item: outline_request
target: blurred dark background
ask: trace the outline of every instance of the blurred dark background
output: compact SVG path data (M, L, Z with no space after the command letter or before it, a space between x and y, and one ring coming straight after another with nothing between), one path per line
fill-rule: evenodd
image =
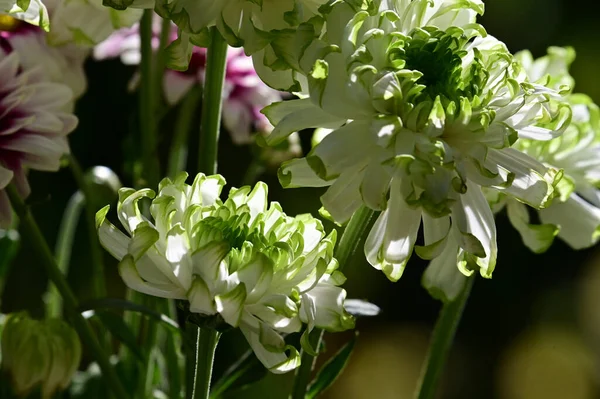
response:
M597 249L575 252L558 240L546 254L536 256L527 250L503 213L497 217L499 253L498 263L492 280L478 279L468 303L445 374L440 398L557 399L600 398L600 253ZM325 396L330 399L411 398L440 303L430 298L419 282L426 263L414 256L399 283L392 283L366 263L360 252L345 270L349 297L366 299L380 306L383 314L374 318L358 320L357 328L360 333L356 349L344 374ZM575 91L586 93L600 103L598 68L600 64L600 21L594 0L486 0L486 12L481 21L489 33L506 42L512 52L528 48L536 57L544 55L547 47L571 45L578 55L571 70L577 82ZM100 62L87 61L89 90L77 105L80 126L71 137L72 150L83 166L106 165L118 173L125 185L132 185L129 155L137 149L129 135L135 126L136 97L125 90L134 71L116 61ZM44 309L41 295L47 284L46 275L24 242L10 274L2 300L2 313L26 308L39 317ZM64 207L76 187L69 170L53 174L31 173L34 190L30 202L48 240L53 246ZM281 189L273 172L260 177L270 185L270 199L281 202L287 214L310 212L317 216L321 189ZM250 148L233 146L227 134L223 132L220 146L219 170L231 185L239 185L252 158ZM74 247L69 279L80 297L85 301L90 290L89 271L85 226L80 224ZM269 376L256 386L235 396L241 398L285 398L291 383L291 375ZM217 376L231 358L233 349L243 346L239 336L233 334L224 338L218 352ZM105 256L110 296L123 296L124 289L112 258ZM351 332L326 336L328 354L351 338ZM161 149L169 143L171 131L161 128ZM175 113L169 112L163 125L168 127ZM309 144L310 134L304 134L302 143Z

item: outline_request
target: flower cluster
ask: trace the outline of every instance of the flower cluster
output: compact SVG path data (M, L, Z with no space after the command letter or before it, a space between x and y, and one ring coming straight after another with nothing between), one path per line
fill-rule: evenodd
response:
M327 127L335 129L303 159L290 161L281 167L280 180L285 187L310 186L331 186L321 198L325 210L336 221L343 224L362 204L381 212L365 244L365 253L369 262L394 281L399 279L414 247L418 255L435 263L453 264L468 276L476 267L484 277L490 277L495 266L497 251L495 221L481 187L488 187L536 208L547 207L562 173L511 147L518 138L546 141L555 137L569 124L570 108L561 102L561 93L528 79L521 65L508 51L503 43L488 34L474 19L484 11L482 1L415 1L385 1L376 12L360 3L339 1L332 3L324 11L328 32L308 46L298 62L307 77L310 97L272 105L264 111L276 128L266 142L276 143L292 131L310 127ZM424 238L423 245L415 246L421 224Z
M267 208L267 185L260 183L253 187L232 188L226 201L218 199L225 182L220 175L206 176L199 173L191 186L185 183L188 174L182 173L173 180L164 179L155 198L152 190L120 189L117 213L128 234L124 234L106 220L108 206L97 213L97 223L101 243L118 260L121 277L130 288L150 295L187 301L191 312L208 317L217 317L230 326L239 327L261 362L273 372L285 372L298 366L300 360L296 349L286 344L281 334L299 332L304 322L308 326L301 342L308 346L307 335L316 326L333 332L353 328L354 321L343 307L346 292L338 286L346 279L337 269L338 264L332 255L336 239L335 231L326 236L320 222L309 215L286 216L275 201ZM137 205L144 198L153 198L150 209L153 220L145 219Z

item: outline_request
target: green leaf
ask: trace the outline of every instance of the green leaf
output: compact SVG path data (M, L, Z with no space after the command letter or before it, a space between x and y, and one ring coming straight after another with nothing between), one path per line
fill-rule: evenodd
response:
M181 333L178 323L167 316L142 305L125 300L116 298L103 298L87 301L81 304L79 308L80 312L91 311L102 309L115 309L136 312L148 316L174 332Z
M223 375L214 385L211 390L210 399L216 399L222 397L225 393L244 388L264 378L267 374L267 370L256 357L251 350L248 350L231 366L227 369Z
M312 399L317 397L330 387L335 382L346 366L356 343L358 332L356 332L354 337L345 345L326 363L325 363L309 386L308 391L306 395L306 399Z
M132 352L140 361L144 361L144 354L139 346L135 335L121 316L115 313L107 311L89 311L85 314L86 318L97 317L116 339L128 347Z

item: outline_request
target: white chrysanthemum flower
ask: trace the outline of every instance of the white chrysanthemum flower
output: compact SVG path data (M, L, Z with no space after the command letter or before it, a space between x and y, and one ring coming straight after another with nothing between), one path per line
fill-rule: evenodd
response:
M524 242L533 252L543 252L550 246L556 234L574 249L580 249L595 245L600 237L600 152L600 111L590 98L582 94L571 94L566 98L573 111L571 123L562 136L547 142L538 142L519 138L514 147L552 167L563 169L565 176L559 185L559 197L555 199L550 207L539 211L540 224L531 224L529 212L526 206L513 200L501 198L498 207L505 203L509 219L522 236ZM574 58L574 51L569 48L551 47L546 55L535 60L527 50L515 56L522 63L530 78L551 88L558 89L566 85L572 87L574 83L567 70Z
M202 46L206 45L206 28L216 26L221 34L232 47L243 47L246 55L253 55L256 70L266 83L277 90L288 91L300 91L301 85L297 71L297 54L321 33L322 20L318 11L319 7L327 3L327 0L159 0L109 0L104 3L117 9L140 8L154 8L156 12L164 18L172 20L179 28L179 39L172 44L168 52L170 57L169 64L173 69L186 70L192 51L192 43Z
M52 11L52 28L49 34L48 42L54 45L74 44L84 47L91 47L103 41L119 28L130 27L141 19L143 11L134 9L126 10L117 10L104 6L102 0L57 0Z
M77 124L77 117L64 110L71 104L72 92L67 86L47 81L42 64L28 70L22 67L18 53L13 51L7 52L8 47L0 36L0 226L10 225L12 214L10 203L7 195L3 190L11 181L15 184L21 196L25 197L29 194L30 188L27 181L26 170L57 171L60 166L60 158L70 150L66 136L74 130Z
M547 105L550 98L560 98L559 93L538 84L530 83L503 43L490 36L475 22L476 14L483 14L483 4L480 0L387 1L376 14L353 7L351 2L334 2L326 12L327 34L307 47L299 63L308 78L310 98L276 104L263 110L276 128L266 142L276 143L292 131L313 127L335 128L303 159L291 161L281 167L280 180L285 187L312 186L331 186L321 198L325 209L336 222L345 223L361 205L382 211L365 243L365 253L369 262L394 282L399 279L415 245L421 224L423 228L424 245L415 246L419 256L460 270L468 276L476 266L484 277L490 277L495 266L497 251L495 221L480 187L490 187L538 209L547 206L560 173L511 147L518 137L548 141L557 135L570 118L568 106L555 108Z
M159 184L159 193L150 206L153 222L144 218L138 208L138 200L155 197L152 190L121 189L118 210L119 219L131 237L122 233L105 219L108 207L98 212L97 222L101 244L120 262L119 269L123 280L130 288L149 295L189 301L189 310L206 317L213 316L234 327L239 327L262 363L273 372L282 373L297 367L300 361L297 350L285 344L282 334L299 331L305 322L308 326L304 338L316 326L333 332L353 328L353 319L343 308L346 292L338 286L346 279L337 269L337 262L332 256L336 238L335 231L326 237L320 222L309 215L285 216L279 204L272 202L267 209L267 185L259 182L251 192L248 186L232 190L224 203L218 198L225 182L221 175L205 176L199 173L191 186L185 183L188 174L182 173L173 180L165 179Z
M3 14L19 19L40 27L47 31L49 28L49 21L48 12L45 5L39 0L0 0L0 19L3 18Z

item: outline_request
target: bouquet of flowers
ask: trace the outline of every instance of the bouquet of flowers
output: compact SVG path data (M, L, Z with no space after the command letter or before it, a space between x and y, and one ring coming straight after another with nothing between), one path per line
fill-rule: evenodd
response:
M356 318L378 315L380 309L369 301L346 298L344 269L352 259L364 259L392 282L399 281L412 254L429 262L422 275L422 286L443 305L415 398L428 399L436 395L440 375L476 275L492 279L499 251L495 215L503 211L531 252L544 253L557 237L575 249L592 247L600 237L600 111L588 95L573 92L574 80L569 73L575 50L568 47L550 47L546 56L535 59L528 50L513 54L503 42L486 32L478 20L486 8L480 0L0 0L0 282L4 281L4 266L14 265L17 248L26 244L49 278L43 318L16 311L1 318L2 397L55 397L68 390L70 397L135 398L219 398L270 373L293 375L289 394L292 399L316 398L332 385L348 363L356 338L352 338L324 363L315 361L325 350L323 335L356 329ZM132 70L126 90L139 100L131 110L131 125L114 148L125 148L126 159L116 172L102 164L84 171L68 140L79 124L77 101L88 87L84 61L118 59ZM37 187L29 184L28 171L56 172L63 167L71 170L78 187L65 206L54 252L33 216ZM289 212L268 198L269 186L321 188L319 214ZM230 334L247 352L213 377L217 344ZM79 218L87 227L81 249L90 261L83 264L71 259ZM70 268L82 269L90 285L83 298L66 277ZM124 291L107 289L106 270L116 263ZM245 172L240 187L228 187L225 164ZM238 157L236 147L246 147L250 160ZM84 368L82 352L90 359Z

